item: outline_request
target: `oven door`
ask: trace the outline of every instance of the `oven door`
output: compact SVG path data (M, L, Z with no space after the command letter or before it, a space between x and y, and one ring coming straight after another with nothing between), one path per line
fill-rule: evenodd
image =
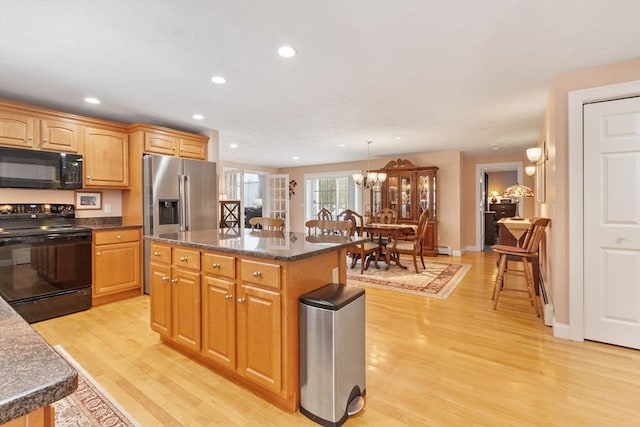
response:
M91 303L91 271L92 267L91 246L91 234L86 232L26 236L0 239L0 295L30 323L89 308Z

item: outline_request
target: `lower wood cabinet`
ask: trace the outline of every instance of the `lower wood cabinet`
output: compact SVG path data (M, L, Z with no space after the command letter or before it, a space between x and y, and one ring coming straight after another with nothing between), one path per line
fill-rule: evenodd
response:
M256 393L285 410L294 411L299 408L298 297L331 282L335 268L346 270L346 252L342 250L295 262L279 261L206 250L199 251L189 247L152 241L150 245L150 273L151 327L165 341Z
M142 294L141 258L141 228L136 228L126 229L93 230L93 272L92 305L98 305Z
M151 327L164 338L169 339L184 347L194 351L200 351L201 341L201 298L200 255L199 251L174 248L153 244L149 247L151 252L150 275L151 311Z

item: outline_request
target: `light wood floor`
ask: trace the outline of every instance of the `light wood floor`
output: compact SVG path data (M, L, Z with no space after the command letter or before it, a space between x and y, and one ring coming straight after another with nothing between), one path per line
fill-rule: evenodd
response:
M502 297L498 311L492 310L491 291L496 268L493 253L472 252L460 257L440 256L441 260L473 264L472 268L448 300L438 300L372 288L366 288L367 346L367 392L365 410L348 421L346 425L397 426L405 425L548 426L607 426L640 425L640 351L591 342L576 342L553 338L551 329L536 317L524 294L517 294L512 298ZM149 299L145 296L95 308L88 311L35 324L35 328L51 345L60 344L134 417L144 426L261 425L316 425L300 414L285 413L162 344L149 327Z

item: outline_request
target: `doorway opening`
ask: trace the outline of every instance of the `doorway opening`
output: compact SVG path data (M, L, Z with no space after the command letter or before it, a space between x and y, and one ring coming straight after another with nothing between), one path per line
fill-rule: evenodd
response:
M495 243L497 237L495 213L491 214L492 199L495 197L496 203L506 203L506 200L501 196L504 191L509 185L513 185L523 181L523 162L504 162L498 163L476 164L476 175L478 184L476 188L476 198L478 210L476 216L476 250L481 251L486 250L490 250L490 246ZM517 203L516 208L516 212L523 212L523 202L521 198ZM490 196L493 191L498 192L497 196Z

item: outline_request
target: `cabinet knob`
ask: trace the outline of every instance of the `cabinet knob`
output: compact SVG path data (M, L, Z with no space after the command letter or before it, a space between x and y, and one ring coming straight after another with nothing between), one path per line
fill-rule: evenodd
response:
M255 278L259 278L261 276L261 272L259 271L254 271L252 274L253 277Z
M188 261L188 257L184 256L182 257L180 257L180 261L182 262L186 262Z
M28 136L28 140L30 141L34 139L33 138L32 136Z
M86 177L87 180L91 180L91 177L89 176Z
M101 252L96 252L96 256L100 256L101 254Z
M121 239L123 237L120 235L116 235L117 240L118 239Z
M234 296L230 294L226 294L224 298L228 300L232 299L233 297Z
M212 266L212 268L217 269L221 268L220 267L220 264L218 263L213 263Z
M169 280L169 276L163 276L162 279L163 281L167 281Z
M152 254L155 256L161 256L161 253L158 251L156 251Z
M237 300L237 301L239 304L243 304L246 301L244 297L242 297Z
M48 139L46 138L42 141L45 143L49 142L48 141Z
M176 278L172 279L171 278L171 283L177 283L178 281L178 279Z

